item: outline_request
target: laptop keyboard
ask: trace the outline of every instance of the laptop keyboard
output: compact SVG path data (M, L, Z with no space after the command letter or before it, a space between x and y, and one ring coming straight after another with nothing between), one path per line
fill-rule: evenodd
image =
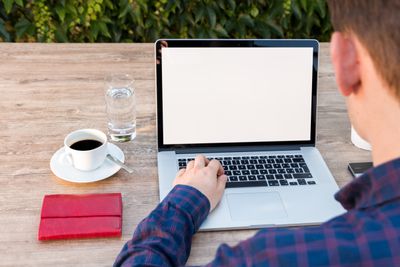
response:
M276 186L294 186L315 185L316 183L307 166L302 155L297 154L295 155L279 155L257 156L219 157L214 158L220 161L228 178L226 188L244 187L265 186L275 187ZM178 161L179 169L186 168L187 163L195 158L180 158Z

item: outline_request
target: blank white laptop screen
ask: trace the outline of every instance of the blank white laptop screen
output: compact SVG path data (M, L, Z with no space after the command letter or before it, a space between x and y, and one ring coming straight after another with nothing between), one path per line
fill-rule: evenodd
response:
M163 130L164 144L200 144L286 141L308 141L311 137L311 116L313 49L309 47L265 48L237 48L231 47L183 48L162 48L162 72Z

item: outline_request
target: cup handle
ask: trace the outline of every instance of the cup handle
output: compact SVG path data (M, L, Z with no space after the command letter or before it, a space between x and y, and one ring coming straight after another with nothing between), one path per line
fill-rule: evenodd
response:
M67 152L64 151L63 154L60 155L59 162L64 165L73 166L73 159L71 154Z

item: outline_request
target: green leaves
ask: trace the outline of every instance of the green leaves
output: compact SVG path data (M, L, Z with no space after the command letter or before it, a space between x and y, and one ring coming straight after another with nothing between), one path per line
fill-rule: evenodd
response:
M7 14L9 14L11 11L14 1L15 0L3 0L3 3Z
M159 38L316 38L322 41L328 41L332 30L325 0L222 0L218 1L204 0L193 1L183 0L157 0L153 1L143 0L60 0L56 1L40 0L0 0L0 41L43 41L76 42L152 42Z
M10 41L10 34L6 31L4 21L3 22L0 18L0 37L4 39L2 40L9 41Z
M56 6L55 9L55 11L58 15L60 19L60 23L61 21L63 24L65 17L66 13L66 9L64 7L60 6Z
M15 25L15 29L17 38L21 38L23 35L27 33L31 35L34 33L35 29L31 22L28 20L24 18L21 18Z
M216 13L214 9L213 9L209 6L207 6L207 14L209 19L209 23L212 28L214 28L216 24Z

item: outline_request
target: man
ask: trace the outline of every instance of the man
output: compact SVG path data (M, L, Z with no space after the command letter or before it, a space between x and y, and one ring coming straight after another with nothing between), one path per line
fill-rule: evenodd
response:
M400 1L358 0L335 1L331 0L329 5L335 30L331 42L331 53L339 90L346 98L351 121L359 134L371 143L374 168L341 189L334 197L348 210L345 214L337 217L319 226L292 229L282 228L272 228L260 230L255 236L232 247L225 245L220 246L213 261L208 265L215 266L367 266L400 266L400 77L398 63L400 59L400 24L398 15L400 11ZM117 259L115 265L179 266L185 264L190 252L191 239L209 213L217 204L221 198L227 178L217 160L209 161L202 156L197 156L185 169L178 172L173 190L146 219L139 224L132 239L125 245Z

